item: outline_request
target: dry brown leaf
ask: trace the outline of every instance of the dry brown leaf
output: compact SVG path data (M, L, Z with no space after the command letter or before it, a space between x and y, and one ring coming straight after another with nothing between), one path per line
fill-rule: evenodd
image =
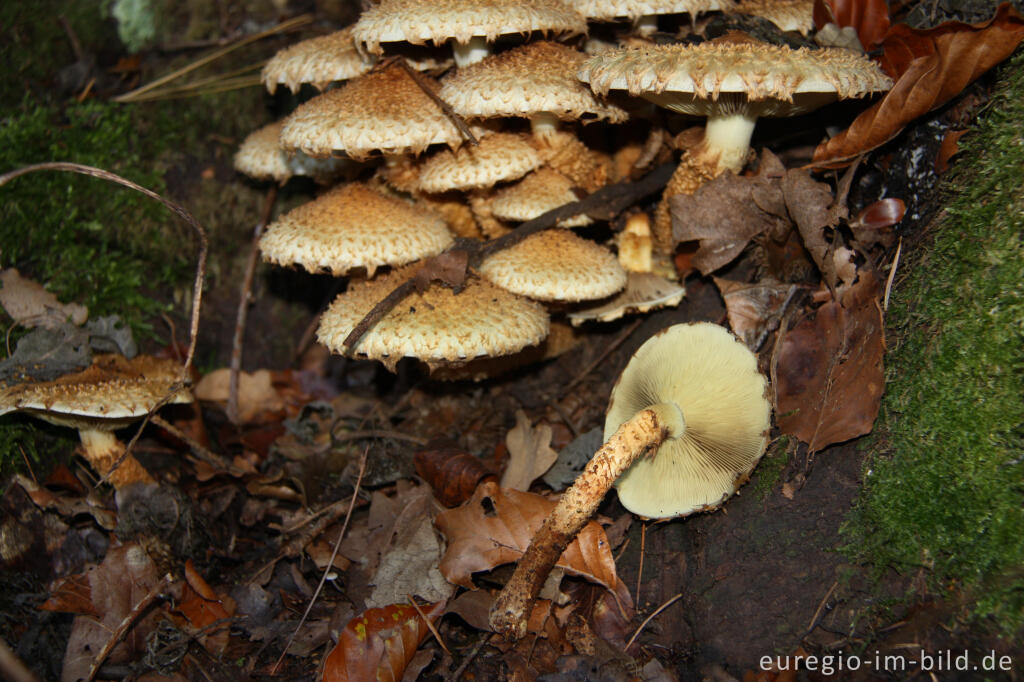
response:
M516 410L516 425L506 434L506 444L509 454L509 460L499 483L502 488L527 491L534 480L548 471L557 459L558 455L551 447L552 427L546 423L534 429L525 413L521 410Z
M805 248L831 287L835 287L835 276L830 267L829 251L831 246L825 237L825 228L831 226L832 216L833 195L829 186L814 180L806 170L792 169L787 172L782 184L787 209L790 216L797 227Z
M884 385L883 366L884 342L881 312L877 299L881 284L871 273L862 271L856 284L837 290L838 301L830 300L816 310L813 318L807 318L786 333L777 357L777 373L775 385L777 422L781 431L795 436L808 444L810 451L818 451L831 444L845 441L870 432L877 414Z
M479 486L473 498L460 507L440 513L435 522L448 541L448 548L439 566L447 581L473 590L472 573L486 571L503 564L518 561L555 503L539 495L501 488L493 482L485 482ZM624 606L632 607L628 591L617 575L611 549L603 528L591 520L563 553L556 565L572 575L578 575L612 590Z
M197 637L209 652L221 655L227 647L229 636L230 619L235 610L235 602L229 596L217 594L194 568L190 558L185 565L186 583L176 609L187 619L193 631L202 633ZM219 625L213 626L219 621L225 621Z
M336 645L324 661L321 678L322 682L364 682L368 680L377 680L381 682L396 682L402 679L404 670L415 654L419 645L431 631L412 605L398 604L382 608L369 609L360 616L350 621L342 631ZM423 612L433 623L441 613L445 604L439 602L420 606Z
M30 328L39 326L49 329L55 329L69 320L75 327L85 323L88 317L88 309L84 306L75 303L63 304L59 302L55 295L36 282L21 276L17 269L10 268L0 271L0 304L16 324Z
M485 479L496 479L496 477L479 458L459 448L428 443L425 449L417 451L414 455L414 462L417 474L430 485L439 502L446 507L454 507L468 499L481 481Z
M765 176L770 164L763 163L760 175L749 177L725 173L703 185L690 195L682 194L670 198L674 242L700 241L700 246L690 262L703 274L707 274L727 264L739 255L752 238L763 232L775 230L782 218L768 211L782 204L781 191L777 178Z
M929 30L917 30L902 24L895 25L881 43L884 53L880 63L889 75L899 77L892 89L855 119L848 129L818 146L813 155L813 165L817 167L841 167L857 156L881 145L894 137L912 120L948 102L979 76L1012 54L1024 36L1024 18L1008 4L1002 4L992 20L974 25L951 21Z
M424 513L415 519L411 519L398 528L393 544L381 553L377 570L369 581L373 588L371 595L366 601L367 606L383 606L401 601L411 594L429 601L445 601L453 594L454 586L447 582L438 569L442 549L430 516Z
M285 405L283 400L273 384L273 374L268 370L263 369L252 373L240 371L238 395L240 420L244 423L252 422L256 416L264 412L275 412L283 409ZM193 390L195 397L199 400L210 402L226 403L228 398L230 370L222 367L207 374L198 382Z
M791 290L799 285L775 282L746 283L718 278L713 278L725 303L730 326L747 347L755 350L766 331L770 322L778 320L780 308L789 295Z

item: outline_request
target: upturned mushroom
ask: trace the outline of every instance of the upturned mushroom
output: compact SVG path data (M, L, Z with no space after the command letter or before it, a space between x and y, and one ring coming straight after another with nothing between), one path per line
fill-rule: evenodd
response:
M862 97L889 89L893 82L868 57L840 49L796 49L764 43L738 33L695 45L657 45L608 51L588 59L576 75L599 94L622 89L676 112L707 117L703 141L681 159L679 169L669 182L654 222L655 247L669 251L671 244L671 228L667 198L675 194L692 193L698 186L727 170L738 173L746 163L757 118L792 116L808 112L837 99Z
M651 518L668 518L717 508L744 483L766 448L771 413L764 376L758 372L756 357L724 328L708 323L674 325L651 338L632 356L613 390L605 425L605 443L562 497L537 533L489 613L492 628L516 639L525 634L526 616L544 581L564 549L596 510L608 489L615 483L621 503L632 512Z
M0 388L0 415L20 411L57 425L78 429L85 459L116 488L139 482L153 482L152 477L132 455L128 454L116 469L111 469L125 452L125 447L113 432L142 418L149 412L162 404L192 402L192 397L188 389L178 383L181 377L181 367L176 361L148 356L137 356L130 360L118 355L107 354L94 357L91 367L44 382L29 381Z

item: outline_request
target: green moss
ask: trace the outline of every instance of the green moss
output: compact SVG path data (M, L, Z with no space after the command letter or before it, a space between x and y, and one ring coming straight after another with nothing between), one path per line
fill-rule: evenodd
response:
M979 129L965 138L964 161L947 183L949 198L947 215L931 236L931 243L915 247L920 254L905 260L889 313L890 335L898 344L888 357L888 382L878 452L869 458L862 497L844 530L850 542L847 550L877 567L929 568L934 589L959 588L974 619L991 618L1005 635L1024 628L1024 397L1024 188L1024 142L1018 133L1024 110L1024 56L1019 54L1005 69L1000 91L982 115Z
M791 439L787 436L781 436L771 445L757 468L757 478L754 484L754 492L762 502L770 495L790 459L790 449Z

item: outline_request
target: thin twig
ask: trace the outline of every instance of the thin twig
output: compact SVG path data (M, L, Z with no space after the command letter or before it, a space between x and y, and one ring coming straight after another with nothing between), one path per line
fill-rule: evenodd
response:
M229 420L235 425L239 425L238 396L239 375L241 364L242 350L249 307L252 299L252 285L259 258L259 241L270 218L277 195L277 185L273 184L267 193L260 216L255 228L241 287L232 347L229 374L229 387L226 411Z
M173 383L167 394L157 402L143 418L138 428L120 455L100 478L97 482L96 487L108 482L110 477L119 467L122 463L130 457L134 448L145 428L152 419L156 418L156 412L165 405L169 403L177 393L185 388L185 384L180 381Z
M397 61L414 82L438 107L442 112L453 124L470 144L477 145L479 142L463 119L443 100L438 96L425 80L421 74L411 67L403 57L395 57Z
M169 576L165 576L132 609L113 632L102 649L92 662L86 682L93 682L100 668L114 648L145 611L160 595L169 582Z
M407 594L407 599L420 616L435 639L448 656L452 655L450 650L448 649L436 628L432 622L422 610L420 606L416 602L412 594Z
M641 588L644 563L645 550L646 532L646 520L643 520L641 527L641 539L638 573L635 594L635 602L638 608L640 607L641 599Z
M25 166L0 175L0 186L17 177L31 172L45 170L57 170L78 173L110 181L133 189L159 202L191 226L197 234L200 243L194 285L190 331L190 344L182 372L182 382L187 383L196 348L198 334L199 318L208 249L208 240L205 230L190 212L176 203L154 192L120 176L102 169L76 163L62 162L48 162Z
M481 638L452 674L446 678L447 682L458 682L468 667L482 649L496 635L493 633L486 633Z
M40 680L16 655L13 651L1 637L0 639L0 677L11 682L40 682Z
M308 616L330 573L352 514L365 470L367 461L368 448L365 448L361 457L360 466L350 504L342 526L339 532L330 558L325 567L319 583L306 609L278 659L271 670L271 674L275 675L287 652Z
M198 69L248 44L277 33L287 31L312 21L312 15L305 14L298 17L285 21L270 29L243 38L231 45L201 58L182 68L176 70L141 87L112 99L113 102L124 103L139 101L141 96L169 82Z
M817 625L822 612L829 598L833 593L838 585L838 581L835 580L820 602L804 634L801 638L802 639L810 634L814 630Z
M604 349L600 355L594 360L581 372L577 375L575 379L562 389L559 397L565 396L598 366L627 339L633 334L643 321L643 317L636 320L608 345Z
M649 622L672 604L683 596L683 593L678 593L659 607L643 621L628 641L622 651L627 651L639 635Z
M428 439L412 435L394 431L386 430L361 430L338 434L332 433L332 440L337 443L356 440L375 438L399 440L413 443L417 445L424 446L428 443Z
M205 447L186 433L158 415L154 414L149 417L153 424L163 429L175 437L185 442L188 447L197 458L210 465L221 470L237 475L244 472L220 455Z
M899 239L896 252L887 278L884 292L883 305L883 310L887 312L890 298L891 290L900 260L902 245L902 235Z

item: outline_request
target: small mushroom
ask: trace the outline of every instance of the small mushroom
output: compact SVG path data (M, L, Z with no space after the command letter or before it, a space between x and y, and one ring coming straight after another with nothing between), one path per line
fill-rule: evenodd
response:
M649 518L667 518L716 508L744 482L766 448L771 413L764 376L758 372L756 357L724 328L707 322L671 326L643 344L627 365L612 392L605 428L606 441L553 509L520 560L513 575L490 610L491 627L516 639L525 634L527 613L558 557L596 510L608 489L615 483L624 507Z
M125 447L112 432L140 419L160 404L192 402L192 397L189 391L178 383L181 377L181 366L172 360L139 355L130 360L118 355L107 354L94 357L91 367L44 382L28 381L4 387L0 392L0 415L20 411L54 424L77 429L82 443L84 458L102 475L109 475L110 482L116 488L139 482L153 482L152 477L130 453L114 471L110 470L125 451Z
M496 190L490 201L490 208L494 216L502 220L525 222L535 218L550 210L579 200L570 180L560 173L550 168L542 167L515 184ZM592 224L593 220L584 213L558 221L557 225L564 228L579 227Z
M301 41L278 52L269 60L262 70L261 79L270 94L274 94L278 85L286 85L292 93L297 93L303 83L309 83L319 90L324 90L330 83L350 79L366 73L372 68L374 60L366 58L358 52L352 34L352 28L348 27L339 31Z
M240 146L234 157L234 169L258 181L272 180L282 185L293 176L310 176L319 182L326 182L343 172L346 166L353 164L351 160L339 158L312 158L300 151L289 154L280 145L280 134L284 124L284 119L265 126L248 135Z
M627 19L633 21L637 34L648 35L657 31L657 20L659 15L668 14L688 14L695 16L704 12L727 9L733 5L733 0L568 0L570 5L588 19L594 21L613 21L619 19Z

